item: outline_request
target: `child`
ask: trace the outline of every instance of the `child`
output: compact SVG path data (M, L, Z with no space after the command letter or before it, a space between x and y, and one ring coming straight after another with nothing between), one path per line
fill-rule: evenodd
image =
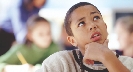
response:
M121 55L129 56L133 58L133 16L127 16L129 15L121 17L117 20L116 25L116 32L118 36L118 40L120 44L120 50L116 50L117 53Z
M5 54L0 57L0 72L28 72L29 69L30 71L31 72L32 72L37 68L40 66L37 64L41 64L43 60L53 53L57 51L59 51L58 47L52 40L51 36L50 23L45 19L41 17L37 16L33 16L28 20L27 24L28 34L27 32L27 37L26 37L27 39L25 43L26 44L19 44L12 46L12 48ZM27 62L29 64L20 65L22 64L17 56L17 52L20 52L23 56Z
M105 22L104 22L101 14L97 7L92 4L85 2L80 2L71 7L68 11L65 18L65 25L66 31L69 36L68 35L67 39L72 45L77 47L78 48L77 50L69 51L64 51L58 52L48 57L42 64L42 65L41 69L40 69L35 72L133 72L133 59L128 57L120 56L110 50L109 51L108 44L107 35L108 35L107 31L107 27Z

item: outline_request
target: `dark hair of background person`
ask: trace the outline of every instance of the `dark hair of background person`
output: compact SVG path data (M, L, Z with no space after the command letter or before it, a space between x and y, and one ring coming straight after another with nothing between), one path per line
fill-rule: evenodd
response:
M11 47L14 42L15 42L15 38L13 33L9 33L5 31L2 29L0 29L0 56L7 52ZM10 36L10 37L9 38L9 36Z
M127 15L120 17L116 20L119 21L119 20L123 23L119 23L130 33L133 33L133 15Z
M117 26L116 25L117 18L118 19L122 17L129 16L133 16L133 12L125 12L121 13L119 12L115 12L115 14L114 19L115 19L113 23L113 27Z
M67 12L65 17L64 24L66 31L69 36L73 36L73 34L70 27L71 23L71 15L73 11L79 7L87 5L89 5L93 6L100 12L98 9L97 7L90 3L86 2L81 2L79 3L78 3L71 7ZM100 13L100 14L101 14L102 13Z
M34 15L30 17L27 22L27 29L28 31L32 31L34 28L38 23L36 22L42 22L43 21L48 23L49 24L50 24L49 21L44 18L37 15ZM32 40L31 42L27 37L26 35L26 39L25 44L29 46L32 44ZM45 23L44 22L44 24L45 24Z

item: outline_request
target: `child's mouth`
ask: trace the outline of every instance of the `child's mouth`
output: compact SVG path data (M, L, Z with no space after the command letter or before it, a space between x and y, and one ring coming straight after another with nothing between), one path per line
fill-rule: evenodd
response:
M91 40L94 42L99 41L101 38L101 33L99 32L94 32L91 36Z

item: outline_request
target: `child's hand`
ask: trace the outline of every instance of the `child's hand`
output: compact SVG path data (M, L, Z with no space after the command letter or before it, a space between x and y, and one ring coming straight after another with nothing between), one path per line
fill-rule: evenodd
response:
M85 52L84 56L83 61L88 64L94 64L94 61L93 60L102 62L102 57L103 57L107 54L112 53L110 49L109 51L108 44L108 40L105 40L104 44L100 44L96 42L93 42L89 44L85 45Z

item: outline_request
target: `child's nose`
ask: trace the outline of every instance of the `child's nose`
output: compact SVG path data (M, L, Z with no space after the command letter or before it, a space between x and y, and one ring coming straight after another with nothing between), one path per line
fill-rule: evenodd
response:
M91 24L91 26L89 28L90 31L94 29L97 29L97 26L95 24Z

